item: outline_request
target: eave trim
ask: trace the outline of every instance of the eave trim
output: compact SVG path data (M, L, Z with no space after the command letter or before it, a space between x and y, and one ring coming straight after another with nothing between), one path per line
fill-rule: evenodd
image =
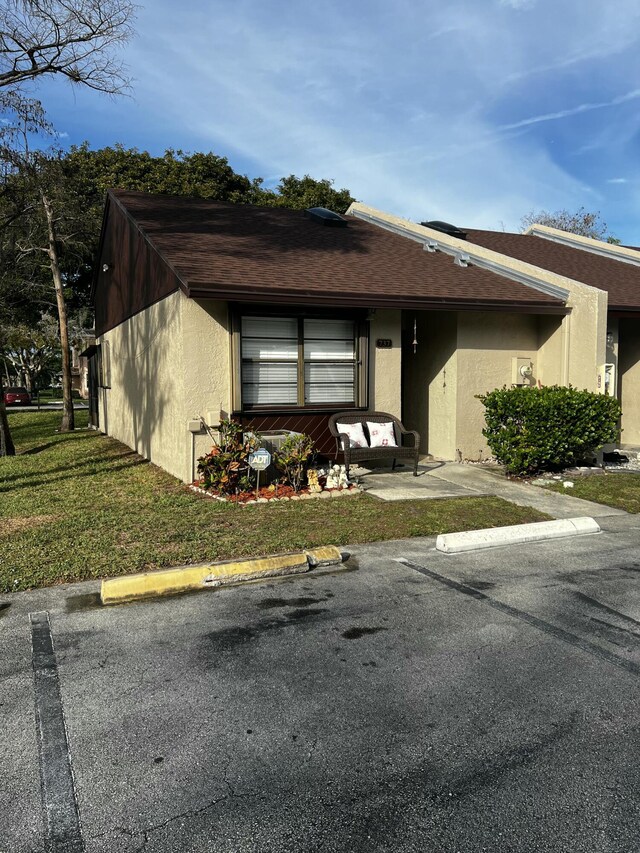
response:
M570 248L582 250L602 257L635 266L640 266L640 253L636 258L629 256L626 252L634 251L626 247L620 247L616 244L608 244L595 241L588 243L573 239L573 235L554 232L553 233L533 225L526 231L527 235L536 236L562 245ZM619 250L623 248L624 253Z
M422 245L425 251L430 252L440 251L453 257L455 262L463 268L470 263L478 268L482 268L564 302L569 298L570 291L557 285L551 284L536 276L518 271L505 263L489 259L474 251L474 244L470 243L462 250L430 237L422 237L408 229L357 209L351 211L350 215L375 225L398 235L412 240Z

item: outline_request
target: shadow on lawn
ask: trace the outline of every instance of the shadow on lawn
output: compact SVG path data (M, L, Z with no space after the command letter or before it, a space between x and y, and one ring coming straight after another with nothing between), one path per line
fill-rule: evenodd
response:
M39 471L17 475L12 478L6 478L0 486L0 493L27 488L31 489L40 486L44 486L70 479L78 479L125 470L145 464L149 461L132 452L125 454L118 458L134 457L122 464L114 464L110 463L97 467L93 467L91 471L78 472L78 468L95 464L91 459L77 464L72 467L64 466L54 468L49 471ZM51 477L47 474L65 471L67 476ZM26 481L3 486L9 479Z

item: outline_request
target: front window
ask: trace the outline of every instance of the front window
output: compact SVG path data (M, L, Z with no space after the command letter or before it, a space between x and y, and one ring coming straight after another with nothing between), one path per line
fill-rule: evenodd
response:
M353 406L359 404L359 369L358 353L360 346L358 323L351 319L243 316L240 325L241 385L242 407L303 407Z

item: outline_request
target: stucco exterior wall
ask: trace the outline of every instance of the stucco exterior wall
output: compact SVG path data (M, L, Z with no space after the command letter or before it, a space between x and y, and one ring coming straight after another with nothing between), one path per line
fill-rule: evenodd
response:
M481 431L484 426L484 408L476 396L504 386L510 387L513 381L513 358L519 357L531 360L534 372L531 381L549 384L559 381L562 368L563 338L563 317L512 313L431 311L427 312L406 312L404 320L403 383L403 419L408 428L419 430L421 437L421 451L437 458L478 460L491 455ZM417 323L417 347L415 355L411 348L414 315Z
M182 292L176 292L102 335L98 342L109 344L111 387L102 390L101 397L100 425L103 430L175 476L182 479L184 474L184 395L183 386L182 303L187 301Z
M458 315L457 354L456 449L463 459L477 460L491 455L482 433L484 422L484 406L475 396L512 384L513 357L522 357L530 360L535 368L531 381L536 382L538 346L538 332L537 317L533 315L486 312L462 312Z
M570 384L577 388L597 392L597 375L599 366L605 362L607 325L608 293L593 288L581 286L572 288L567 304L571 309L571 313L565 318L563 323L565 336L564 345L566 367L562 384Z
M425 352L426 375L428 383L427 424L418 429L421 434L422 447L435 457L447 459L455 459L457 429L456 414L458 387L458 363L457 340L459 315L455 312L435 312L427 314L424 326L424 337L418 337L417 352Z
M407 428L416 430L420 433L421 451L440 458L451 459L455 458L456 438L457 360L457 330L458 316L456 312L409 312L404 315L404 344L402 386L403 396L403 422ZM414 319L416 323L416 347L413 351Z
M195 435L193 447L187 421L200 418L218 421L221 410L230 412L230 347L226 303L210 301L200 304L176 292L104 334L99 343L109 342L111 367L111 388L101 389L100 422L103 430L181 480L188 482L193 478L195 459L210 447L212 439L205 433Z
M538 349L534 372L535 379L544 385L564 384L567 371L565 344L565 330L566 318L549 315L540 315L538 319Z
M640 319L620 319L619 324L618 367L619 374L618 385L622 410L622 431L621 440L624 445L640 445Z
M219 424L220 415L227 417L232 409L231 380L231 352L230 329L227 303L221 301L184 299L182 306L183 347L184 429L186 433L188 419L203 418L210 427ZM190 482L196 474L196 460L211 448L212 441L208 433L195 434L193 449L191 445L191 436L187 433L188 443L186 462L188 475L182 478Z
M401 381L402 349L402 322L400 310L377 310L370 323L369 368L369 409L383 411L401 417L402 398ZM376 339L391 339L392 347L388 349L376 348Z

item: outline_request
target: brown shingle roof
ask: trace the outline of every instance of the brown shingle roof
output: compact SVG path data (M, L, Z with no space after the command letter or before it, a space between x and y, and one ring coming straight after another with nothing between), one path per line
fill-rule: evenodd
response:
M450 255L426 253L420 244L349 216L347 228L325 227L306 217L302 211L221 203L205 200L116 190L110 192L177 274L188 296L208 296L233 300L308 302L375 306L500 308L538 311L563 309L562 301L479 267L458 267Z
M583 249L573 248L536 235L518 234L468 229L467 234L468 241L600 289L607 291L609 295L609 309L631 310L640 308L640 267L635 265L597 255Z

